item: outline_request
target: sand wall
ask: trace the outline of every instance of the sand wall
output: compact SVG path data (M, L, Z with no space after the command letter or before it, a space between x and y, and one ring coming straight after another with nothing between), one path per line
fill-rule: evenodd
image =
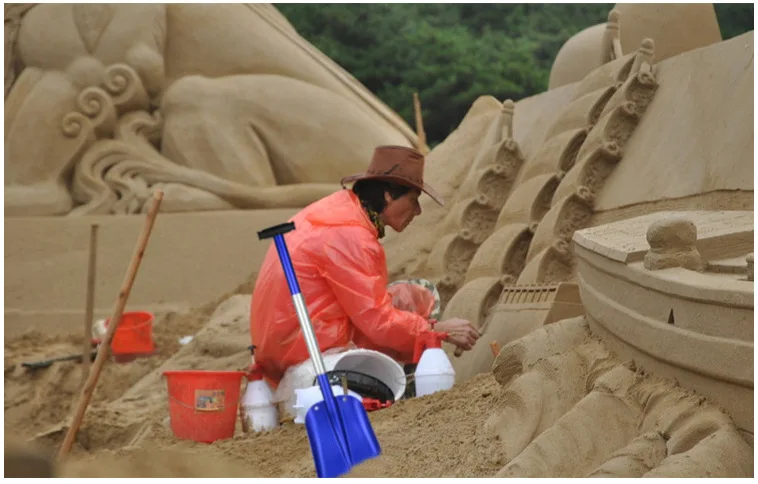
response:
M98 217L5 218L5 337L9 338L24 331L34 329L51 333L80 332L85 306L90 224L99 223L95 301L95 317L109 317L145 220L144 216L96 216ZM160 214L157 219L126 308L133 310L149 310L157 313L175 311L179 312L200 306L232 290L257 271L269 244L258 241L256 231L286 221L295 211L291 210L202 212L183 214Z

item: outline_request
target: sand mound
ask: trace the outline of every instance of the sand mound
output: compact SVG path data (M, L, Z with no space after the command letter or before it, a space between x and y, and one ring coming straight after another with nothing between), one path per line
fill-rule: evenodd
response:
M46 360L55 357L82 353L81 337L75 336L47 336L32 330L5 343L4 365L5 383L5 434L29 438L41 432L49 432L52 427L60 430L61 423L68 420L79 397L83 378L80 364L76 362L58 362L45 369L33 370L23 367L20 363ZM184 347L178 340L184 336L195 335L206 325L210 316L221 303L229 298L229 294L189 313L169 313L154 321L154 336L156 351L153 356L124 364L109 363L105 365L92 401L93 407L115 401L136 388L140 387L139 383L152 375L161 380L155 370L168 361ZM249 292L255 281L251 279L231 293ZM240 344L247 345L247 338ZM194 367L190 364L186 368Z

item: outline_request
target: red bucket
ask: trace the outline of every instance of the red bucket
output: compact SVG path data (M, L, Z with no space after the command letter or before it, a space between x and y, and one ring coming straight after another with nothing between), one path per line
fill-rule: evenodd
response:
M236 371L190 371L166 371L162 374L167 378L169 401L169 410L171 429L177 438L206 443L211 443L217 440L233 438L241 389L241 381L246 372Z
M154 316L151 312L124 312L111 342L111 348L115 361L122 362L130 361L138 357L152 355L155 349L152 332L152 328ZM109 318L105 323L106 328L109 322Z

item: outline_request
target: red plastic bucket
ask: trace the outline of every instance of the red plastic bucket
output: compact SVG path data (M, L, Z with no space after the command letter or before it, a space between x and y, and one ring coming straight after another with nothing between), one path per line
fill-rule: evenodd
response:
M148 356L153 354L155 350L152 329L154 315L149 312L141 312L126 312L122 314L120 322L117 328L111 343L111 349L115 360L121 362L130 361L141 356ZM109 322L109 318L105 323L106 328Z
M177 438L206 443L211 443L217 440L233 438L241 389L241 381L246 372L236 371L189 371L166 371L162 373L167 379L169 399L169 412L171 429Z

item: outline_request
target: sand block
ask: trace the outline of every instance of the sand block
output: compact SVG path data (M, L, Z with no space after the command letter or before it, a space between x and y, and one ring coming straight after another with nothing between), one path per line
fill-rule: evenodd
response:
M572 237L575 244L602 255L612 260L627 263L641 260L650 247L646 237L647 229L652 223L668 217L676 216L692 219L697 228L697 247L703 254L712 254L720 259L728 258L734 252L751 248L753 244L753 229L754 213L750 211L683 211L681 212L659 212L600 226L576 231Z

